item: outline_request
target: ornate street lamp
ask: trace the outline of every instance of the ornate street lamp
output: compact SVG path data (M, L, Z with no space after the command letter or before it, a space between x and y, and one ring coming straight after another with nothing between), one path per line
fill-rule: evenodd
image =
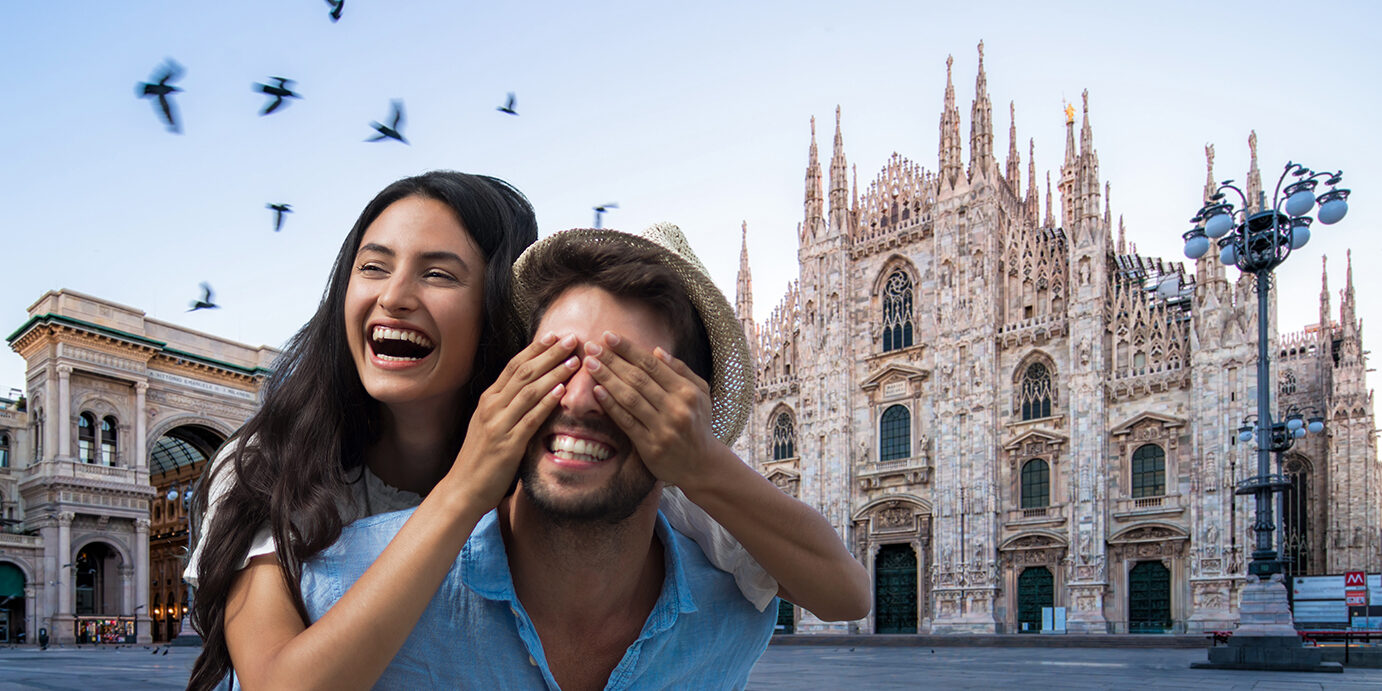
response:
M170 618L177 617L181 619L179 633L169 644L173 646L201 646L201 640L190 624L189 613L189 606L192 601L192 590L190 585L184 582L186 590L185 604L179 607L176 603L169 603L167 611ZM168 490L165 498L171 502L177 502L180 496L183 509L188 522L187 527L188 537L187 554L190 559L192 544L191 518L188 514L191 501L195 492L195 487L192 483L180 491L176 481Z
M1255 276L1258 315L1257 410L1254 429L1248 420L1238 431L1240 440L1246 443L1255 437L1257 444L1257 475L1238 483L1235 494L1255 496L1255 546L1248 569L1250 583L1244 588L1239 625L1232 647L1211 649L1209 666L1257 664L1260 669L1312 669L1320 667L1319 655L1297 655L1301 649L1294 628L1283 582L1280 586L1282 566L1273 542L1272 494L1291 487L1285 475L1271 473L1271 454L1287 450L1300 436L1323 430L1323 420L1314 416L1307 421L1298 413L1288 413L1284 422L1273 423L1271 408L1271 379L1268 343L1269 293L1273 270L1309 241L1313 219L1308 215L1318 207L1316 218L1328 226L1345 217L1350 190L1339 188L1343 172L1316 172L1300 164L1288 161L1269 203L1264 191L1258 195L1256 210L1247 195L1230 180L1222 182L1191 221L1196 226L1184 234L1186 257L1200 259L1216 243L1220 262ZM1226 199L1229 191L1236 194L1241 207ZM1262 648L1285 651L1280 654L1264 654ZM1322 181L1326 188L1322 195L1314 193Z

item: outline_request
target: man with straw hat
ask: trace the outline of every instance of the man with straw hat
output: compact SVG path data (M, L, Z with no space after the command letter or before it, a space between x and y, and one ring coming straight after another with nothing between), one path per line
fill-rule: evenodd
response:
M820 514L780 490L738 459L729 448L749 417L752 376L748 347L733 311L675 226L659 223L638 236L607 229L578 229L555 234L531 246L514 264L516 314L532 335L573 335L581 342L578 370L552 392L561 402L530 442L518 471L519 489L481 520L407 642L378 682L391 689L437 682L489 688L742 688L771 635L777 614L771 598L777 593L828 620L860 619L869 609L868 576ZM362 561L408 518L401 512L368 518L348 526L323 560ZM743 573L764 570L779 584L762 599ZM342 577L339 562L333 568L307 567L303 579ZM349 582L320 583L303 591L342 592ZM705 548L673 529L669 519ZM307 603L314 620L322 607Z

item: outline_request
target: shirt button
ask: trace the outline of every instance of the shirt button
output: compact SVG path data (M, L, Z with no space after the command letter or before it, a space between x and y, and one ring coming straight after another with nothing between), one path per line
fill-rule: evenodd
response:
M532 655L529 655L528 660L531 666L537 666L537 663L535 659Z

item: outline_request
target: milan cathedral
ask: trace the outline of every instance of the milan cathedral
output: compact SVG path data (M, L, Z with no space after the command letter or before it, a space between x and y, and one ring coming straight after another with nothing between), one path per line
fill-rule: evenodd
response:
M764 322L754 321L747 242L741 252L736 308L757 360L754 414L735 450L779 486L821 510L875 577L875 612L851 627L866 632L994 633L1038 630L1046 607L1064 607L1071 632L1191 632L1233 628L1251 547L1251 498L1234 496L1234 484L1255 475L1254 445L1237 442L1237 429L1256 407L1256 308L1252 275L1228 276L1213 251L1191 268L1138 254L1109 212L1107 183L1101 183L1086 91L1081 122L1067 108L1065 154L1054 189L1048 172L1042 203L1030 142L1024 182L1015 119L1004 163L997 162L981 43L966 162L949 58L935 172L894 153L862 193L846 157L838 108L828 178L823 181L813 121L798 249L799 275ZM1292 333L1273 333L1275 408L1321 415L1326 433L1303 438L1277 461L1294 485L1281 495L1277 538L1288 576L1382 569L1382 483L1350 264L1336 312L1326 278L1322 279L1318 323ZM783 626L804 633L842 630L788 606L780 613ZM1262 188L1252 135L1249 198ZM1213 149L1209 146L1206 196L1214 191Z

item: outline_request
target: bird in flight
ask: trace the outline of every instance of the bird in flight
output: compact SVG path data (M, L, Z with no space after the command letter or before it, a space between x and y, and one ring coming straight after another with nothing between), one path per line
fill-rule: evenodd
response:
M290 87L296 80L279 77L271 77L270 79L276 81L277 85L258 83L254 84L255 90L274 97L259 114L263 116L272 113L280 107L286 105L285 98L302 98L299 94L293 91Z
M514 92L508 92L506 104L496 108L499 111L511 115L517 116L518 114L515 109L516 103L516 98Z
M286 203L274 204L271 203L266 205L267 208L273 210L275 213L274 232L279 232L283 226L284 220L284 213L292 213L291 205Z
M325 0L327 4L331 6L332 9L329 15L333 23L340 20L345 0Z
M202 298L190 302L191 307L188 312L204 309L218 309L220 306L214 303L214 293L210 285L206 282L201 282Z
M598 229L602 227L602 220L603 214L613 209L619 208L617 203L607 203L593 207L595 214L594 228Z
M142 98L156 97L157 101L156 113L160 110L169 131L175 133L180 133L180 128L174 106L169 96L183 90L168 83L177 80L183 75L183 68L172 59L168 59L162 66L162 70L153 77L154 81L137 84L136 95Z
M371 142L387 139L394 139L408 145L408 141L400 134L404 116L402 100L396 99L391 101L392 107L392 119L390 124L386 126L378 122L372 122L371 125L379 134L365 141Z

